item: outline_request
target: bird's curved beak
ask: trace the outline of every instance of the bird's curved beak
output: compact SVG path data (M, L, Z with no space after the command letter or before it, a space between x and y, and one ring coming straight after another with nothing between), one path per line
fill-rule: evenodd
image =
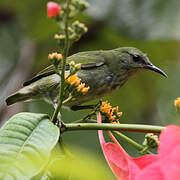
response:
M168 77L165 72L164 72L160 69L152 64L147 64L149 65L145 65L144 68L147 69L151 70L160 74L167 78Z

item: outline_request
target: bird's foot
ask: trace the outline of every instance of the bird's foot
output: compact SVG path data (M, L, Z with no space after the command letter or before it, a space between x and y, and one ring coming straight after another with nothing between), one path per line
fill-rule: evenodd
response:
M100 100L97 104L91 105L82 105L84 106L76 105L71 107L71 110L75 111L79 110L92 109L97 109L97 106L98 108L100 104L101 106L102 100Z
M96 115L96 113L100 107L102 103L102 100L100 100L97 104L93 105L79 106L77 107L79 108L80 107L82 109L87 109L87 107L91 107L91 109L93 109L89 114L83 117L80 121L78 119L78 122L85 122L89 120L91 120L92 116ZM81 109L79 109L77 109L79 110Z
M94 105L82 105L84 106L76 105L78 106L73 106L72 105L71 110L75 111L89 109L94 109Z

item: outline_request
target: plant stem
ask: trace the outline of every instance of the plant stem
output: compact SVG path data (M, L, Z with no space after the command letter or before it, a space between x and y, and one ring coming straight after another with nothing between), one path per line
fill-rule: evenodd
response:
M68 102L69 101L74 97L70 96L68 98L63 101L63 104Z
M70 11L69 7L71 2L71 0L67 0L66 14L65 19L65 44L62 55L63 55L63 60L61 74L61 81L59 93L58 98L58 103L56 108L53 114L52 118L52 122L55 123L56 123L58 114L62 106L64 95L64 91L65 75L66 59L67 59L69 48L69 36L68 29L69 15Z
M145 147L138 143L133 140L125 135L119 132L115 131L113 131L113 134L117 135L119 137L127 142L136 148L137 150L142 151L143 151ZM153 153L148 150L146 150L145 153L147 154L151 154Z
M84 130L103 130L120 131L125 131L136 132L153 133L159 133L165 128L161 126L146 125L134 124L115 124L103 123L99 124L95 123L73 123L75 124L69 123L71 124L65 124L65 126L61 128L61 132L71 131Z

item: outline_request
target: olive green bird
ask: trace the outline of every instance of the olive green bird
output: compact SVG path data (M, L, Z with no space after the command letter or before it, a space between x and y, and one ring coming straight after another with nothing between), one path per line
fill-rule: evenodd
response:
M88 86L90 86L90 90L85 95L78 98L72 98L72 100L63 105L68 106L72 109L76 110L82 108L78 108L81 104L93 99L102 97L113 92L121 87L126 83L129 78L139 72L146 70L151 70L156 72L166 77L168 76L160 69L153 65L145 54L136 48L130 47L123 47L119 48L111 50L102 50L94 51L80 52L71 56L70 55L67 59L66 71L68 74L69 68L68 62L69 64L72 60L76 63L81 63L82 65L81 69L77 73L78 77L82 79L80 80ZM60 76L55 73L53 66L50 66L38 73L35 77L28 81L24 83L24 87L18 91L7 98L6 102L8 106L17 102L38 99L43 99L48 102L53 104L57 103L57 98L60 86ZM58 70L61 71L61 66Z

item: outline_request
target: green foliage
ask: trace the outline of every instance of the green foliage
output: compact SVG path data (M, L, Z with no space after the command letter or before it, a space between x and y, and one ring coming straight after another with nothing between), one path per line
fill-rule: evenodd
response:
M0 142L1 146L0 151L0 179L5 180L16 179L20 180L21 179L29 179L41 171L42 168L47 164L51 151L57 142L59 137L59 129L54 125L50 121L48 116L43 114L28 113L25 112L14 115L1 129L0 132Z
M108 172L100 160L87 151L83 151L79 148L71 147L71 151L73 152L73 156L71 155L63 154L59 148L56 152L53 152L51 158L44 174L41 179L42 180L66 180L70 178L70 179L77 180L97 180L101 179L106 180L115 179L109 175Z

